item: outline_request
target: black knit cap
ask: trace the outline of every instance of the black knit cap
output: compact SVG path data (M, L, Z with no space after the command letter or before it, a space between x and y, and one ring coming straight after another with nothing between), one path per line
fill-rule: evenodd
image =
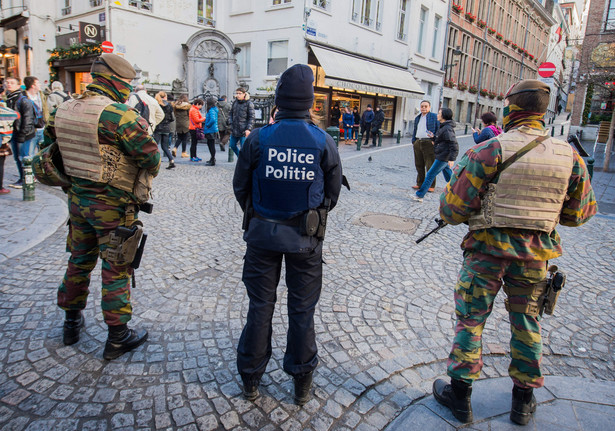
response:
M275 104L281 109L300 111L301 110L307 110L312 107L314 98L314 87L313 89L314 76L312 70L309 66L302 64L296 64L286 70L280 77L276 89Z

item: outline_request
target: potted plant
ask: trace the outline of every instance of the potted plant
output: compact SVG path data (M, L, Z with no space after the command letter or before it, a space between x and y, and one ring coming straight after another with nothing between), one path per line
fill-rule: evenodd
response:
M478 92L478 88L474 85L470 86L468 91L473 94L476 94Z
M467 83L463 82L459 82L457 85L457 88L462 91L464 91L468 88Z
M445 80L443 85L446 87L450 88L454 88L455 84L455 82L451 79L447 80Z
M495 37L496 37L497 40L502 41L503 39L503 35L501 33L497 32Z
M478 19L476 25L480 28L482 29L485 28L487 23L485 21Z
M497 100L501 100L500 101L504 99L505 95L503 93L499 93L501 94L497 95Z
M488 97L492 99L494 99L497 95L495 91L490 90L488 93Z
M488 90L483 88L484 89L480 89L480 95L484 97L488 95L489 91Z
M508 46L512 43L511 42L510 40L504 40L503 44L504 43L507 47Z
M524 48L523 48L519 46L518 45L517 49L519 53L523 53L524 52Z
M518 48L518 45L515 43L511 43L511 46L513 50Z
M461 14L462 10L463 12L463 7L459 4L452 3L452 8L453 12L458 13L456 14Z
M488 34L492 35L496 33L496 30L493 28L489 27L487 30Z
M470 12L466 12L465 15L465 19L471 23L473 23L476 19L476 15L471 14Z

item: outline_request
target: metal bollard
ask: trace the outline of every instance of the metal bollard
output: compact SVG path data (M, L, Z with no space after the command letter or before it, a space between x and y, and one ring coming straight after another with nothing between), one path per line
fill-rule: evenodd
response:
M555 137L554 136L555 127L552 127L551 130L551 137Z
M564 124L561 125L561 130L560 135L564 135Z
M356 145L357 151L360 151L361 149L362 134L360 132L358 135L357 143Z
M588 158L586 162L588 172L590 177L590 182L593 177L594 164L595 160L592 158Z
M231 150L230 145L229 143L228 154L228 161L229 163L233 162L234 158L234 153L232 149Z
M32 157L24 157L22 160L24 177L23 188L23 201L35 201L35 187L34 176L32 168Z
M396 144L400 144L401 138L401 132L399 129L397 132L396 140Z
M378 145L376 146L381 147L382 145L382 141L383 135L381 130L379 130L378 133Z
M465 128L464 134L467 134L468 132L468 126L466 123Z

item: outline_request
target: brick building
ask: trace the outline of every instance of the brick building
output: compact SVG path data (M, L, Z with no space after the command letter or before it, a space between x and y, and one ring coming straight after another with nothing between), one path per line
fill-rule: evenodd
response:
M615 76L615 2L611 0L592 0L589 7L586 29L581 50L571 122L573 126L583 125L583 113L589 85L593 87L590 91L591 101L588 123L596 123L609 120L613 110L613 99Z
M502 99L508 88L519 79L536 78L538 65L545 59L551 27L556 23L552 16L553 4L551 0L545 2L544 6L540 2L531 0L453 0L451 4L450 23L448 30L443 99L443 105L453 109L456 122L478 124L480 115L487 110L491 110L501 117Z

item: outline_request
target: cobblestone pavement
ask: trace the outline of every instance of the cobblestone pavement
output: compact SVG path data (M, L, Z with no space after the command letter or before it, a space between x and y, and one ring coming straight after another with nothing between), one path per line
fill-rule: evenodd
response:
M66 266L64 225L36 247L2 263L0 267L0 428L9 430L212 429L316 430L343 429L381 430L407 407L430 394L433 378L443 375L453 332L452 291L461 260L459 245L465 227L447 227L417 246L415 239L436 225L438 194L429 194L422 205L408 199L415 175L408 142L381 150L354 151L354 147L339 145L352 191L343 190L338 207L331 214L324 249L324 285L315 321L321 362L315 375L314 398L301 409L292 403L292 381L282 370L286 324L286 290L282 280L273 329L273 356L262 384L261 396L253 403L242 400L234 353L247 310L247 299L241 276L244 245L240 234L241 212L230 189L234 164L223 162L214 167L179 162L176 170L162 170L155 183L154 214L141 217L150 235L133 294L134 317L131 325L147 328L151 336L144 346L109 363L101 358L107 333L100 310L100 266L94 271L84 333L77 345L64 347L61 339L63 315L55 304L56 290ZM588 225L575 229L560 227L566 254L555 262L568 273L567 289L561 294L556 315L544 318L544 374L615 381L614 340L615 226L611 217L598 215ZM500 297L485 330L485 378L507 376L510 325Z

